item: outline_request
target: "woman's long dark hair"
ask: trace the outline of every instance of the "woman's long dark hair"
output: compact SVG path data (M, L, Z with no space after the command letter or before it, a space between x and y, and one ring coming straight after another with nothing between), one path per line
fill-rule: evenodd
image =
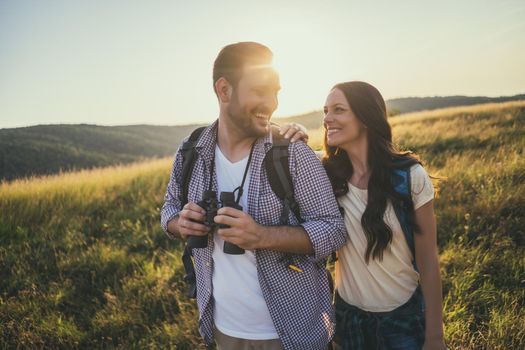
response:
M361 222L368 243L365 255L367 263L370 258L382 260L384 251L392 241L392 229L384 222L384 214L389 200L394 204L403 206L410 213L409 218L411 224L415 227L413 203L409 198L405 198L396 192L392 182L393 170L400 167L407 168L420 162L411 152L400 152L393 143L391 127L388 122L385 102L379 91L369 83L355 81L337 84L333 88L343 92L354 114L367 127L368 137L368 164L371 170L371 174L368 184L368 202L362 217ZM325 155L323 159L323 164L327 172L336 196L340 196L348 193L348 183L353 173L353 167L347 152L339 148L328 146L327 141L327 133L325 127L324 144Z

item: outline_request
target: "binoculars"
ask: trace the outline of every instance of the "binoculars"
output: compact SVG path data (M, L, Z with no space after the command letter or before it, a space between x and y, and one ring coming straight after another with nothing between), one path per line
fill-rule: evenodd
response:
M202 200L196 203L206 211L205 219L203 223L212 229L212 231L216 228L229 228L229 226L221 224L217 225L214 221L214 219L217 214L218 209L224 207L231 207L242 211L242 207L235 202L235 197L233 192L220 192L220 203L217 199L216 192L207 190L203 194ZM208 240L208 236L189 236L187 245L190 249L197 248L203 248L207 247ZM225 242L224 245L223 251L228 254L237 255L244 254L245 250L232 243Z

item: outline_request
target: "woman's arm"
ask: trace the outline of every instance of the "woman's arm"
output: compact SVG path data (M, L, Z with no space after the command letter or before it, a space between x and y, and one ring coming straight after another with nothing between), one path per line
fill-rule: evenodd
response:
M423 347L424 350L433 349L446 349L444 341L442 303L442 290L438 256L436 225L436 221L434 213L433 199L416 210L415 215L415 220L420 232L414 233L415 246L416 264L420 274L420 282L425 302L425 343Z
M309 136L307 130L305 126L301 124L291 122L293 123L286 123L282 125L278 126L280 130L280 134L285 136L285 138L289 138L291 142L299 141L303 141L304 143L308 143Z

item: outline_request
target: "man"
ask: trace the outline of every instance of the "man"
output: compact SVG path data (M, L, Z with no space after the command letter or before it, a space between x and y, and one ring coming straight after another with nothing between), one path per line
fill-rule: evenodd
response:
M278 226L283 204L271 189L263 162L266 152L272 147L272 135L270 131L270 117L278 105L277 94L280 88L278 75L271 66L273 54L266 46L252 42L243 42L225 46L216 58L213 73L214 88L219 102L220 110L219 119L203 131L196 146L198 157L194 166L188 192L188 203L181 209L181 178L182 158L180 148L176 156L161 215L162 226L170 237L186 239L190 236L209 236L207 247L193 249L197 282L197 301L200 313L199 330L207 344L217 343L218 349L325 349L334 333L334 319L324 262L325 258L346 242L346 231L327 175L311 149L302 142L289 143L290 168L296 200L300 208L302 224L291 214L289 218L290 226ZM218 209L215 223L229 226L210 233L209 226L204 225L206 211L195 203L201 200L204 191L231 192L235 192L243 211L229 207ZM236 255L226 254L223 249L224 242L232 243L246 250L244 254Z

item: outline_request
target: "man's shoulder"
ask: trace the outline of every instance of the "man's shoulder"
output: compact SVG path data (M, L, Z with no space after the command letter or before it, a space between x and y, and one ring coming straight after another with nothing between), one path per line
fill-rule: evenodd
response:
M317 157L315 153L311 147L305 143L301 141L298 141L294 142L290 142L289 147L288 147L290 155L293 155L294 158L299 159L305 158L308 159L317 159Z
M185 139L186 140L198 141L202 139L206 139L210 138L214 135L213 130L216 125L216 122L210 124L197 126L193 129Z
M273 133L271 140L271 146L268 150L267 157L272 151L270 150L278 148L281 149L287 146L287 154L290 161L293 159L301 161L302 160L309 160L307 159L315 160L319 159L314 151L305 143L301 141L290 142L289 139L286 139L281 135Z
M183 145L189 145L189 142L193 142L195 147L202 146L203 143L207 143L212 138L213 134L212 130L215 124L216 123L211 123L213 124L197 126L185 137L183 139L180 143L179 148L179 152L183 150Z

